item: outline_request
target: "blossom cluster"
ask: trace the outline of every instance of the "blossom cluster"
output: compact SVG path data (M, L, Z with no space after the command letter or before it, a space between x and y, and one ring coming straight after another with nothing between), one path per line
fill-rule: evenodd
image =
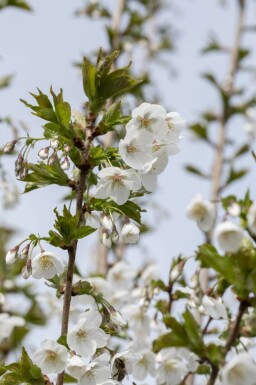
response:
M117 167L106 167L97 174L100 180L96 188L96 197L104 199L110 198L120 205L124 204L128 200L131 191L138 191L143 186L147 191L152 192L156 189L157 180L157 176L163 172L168 163L168 156L176 154L179 150L178 143L180 139L180 132L185 126L185 120L176 112L167 113L163 107L158 105L146 103L142 103L139 107L135 108L132 112L132 117L126 126L126 134L124 138L120 140L119 147L119 154L126 165L131 168L125 169L121 169Z
M194 220L202 231L207 232L211 231L213 229L216 219L216 207L212 202L203 199L201 195L198 195L192 199L186 210L188 218ZM215 233L216 238L220 247L224 251L233 253L238 251L246 237L243 229L239 223L236 223L226 219L216 226ZM246 218L247 226L250 233L254 236L256 235L256 203L252 203L249 208ZM234 218L238 218L241 212L240 207L235 201L227 208L227 214Z

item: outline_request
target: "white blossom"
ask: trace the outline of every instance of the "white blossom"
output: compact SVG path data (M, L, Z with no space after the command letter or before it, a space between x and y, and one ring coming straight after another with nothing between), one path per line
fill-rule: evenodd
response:
M87 366L85 371L82 375L78 380L78 385L95 385L104 383L109 379L110 375L110 367L108 366L103 362L101 363L99 359L92 362Z
M168 163L168 156L166 153L162 153L154 162L150 167L151 168L145 168L142 172L141 174L141 178L142 184L145 189L150 192L154 192L156 190L157 184L157 175L161 174L165 169Z
M117 167L108 167L99 171L98 176L100 179L96 187L96 193L95 195L97 198L104 199L110 198L114 201L119 205L124 204L128 200L130 195L130 191L138 191L141 187L141 182L138 175L134 170L130 169L124 170Z
M253 203L250 207L247 215L248 227L251 232L256 235L256 203Z
M46 148L41 148L43 149L39 150L38 155L40 158L40 159L45 160L48 158L49 152L49 147L44 147Z
M233 217L239 217L241 210L239 204L235 202L233 202L228 206L227 210L228 214L232 216Z
M25 322L23 318L18 316L12 316L8 313L0 313L0 342L10 337L15 327L20 327L25 325Z
M133 374L134 378L140 381L145 379L148 374L149 374L153 377L155 376L156 372L155 364L156 364L155 360L155 356L153 352L147 349L145 349L139 352L142 356L139 360L135 362L133 369Z
M189 218L196 221L201 230L205 232L207 232L211 230L213 226L215 221L216 213L215 206L210 201L204 200L200 194L198 194L193 198L188 206L187 205L186 211L188 218Z
M132 112L132 118L126 127L127 131L134 128L134 129L139 131L141 130L148 134L149 138L159 138L163 137L167 134L168 128L167 123L165 120L167 115L166 111L162 106L154 104L146 103L142 103L139 107L135 108Z
M102 318L99 312L93 310L89 310L88 312L82 313L76 325L72 330L68 332L67 337L67 342L70 348L79 354L85 357L90 357L95 353L97 348L101 348L105 346L108 340L108 336L100 327L102 322Z
M125 288L125 289L129 288L132 284L132 280L136 277L137 273L137 269L135 268L123 261L121 261L117 263L111 268L110 268L107 274L107 280L110 284L113 289L117 288L118 289Z
M124 225L121 230L121 233L122 241L127 244L129 243L132 244L138 242L139 238L140 230L134 223L130 222L125 224Z
M206 295L204 295L202 301L202 306L204 313L217 320L220 319L228 320L228 318L226 308L221 299L220 298L217 300L213 298Z
M129 323L129 327L134 330L137 335L150 335L150 318L146 313L144 308L136 305L129 305L124 308L123 309L123 313L128 320Z
M34 363L41 368L44 373L61 373L65 369L68 357L68 353L66 347L57 343L56 341L51 340L47 339L41 343L41 348L34 353L33 358Z
M177 112L169 112L166 117L166 119L168 127L168 136L172 137L173 141L178 140L180 133L186 126L186 122L184 118Z
M222 385L255 385L256 371L256 366L250 354L244 352L239 354L230 360L223 368L221 373L222 379Z
M144 131L138 132L133 128L128 130L124 139L120 140L119 147L119 153L121 157L126 164L132 168L136 170L141 170L147 165L153 161L152 141Z
M243 232L241 228L237 225L234 223L227 221L219 224L216 228L216 235L220 248L226 252L234 252L238 251L239 248L243 237Z
M191 353L188 349L184 348L165 348L160 351L157 355L156 359L159 364L156 375L156 381L158 385L165 383L167 385L178 385L183 379L188 372L193 372L198 368L197 356L193 353Z
M52 138L50 141L50 145L53 149L57 149L58 148L60 143L58 138Z
M81 377L84 373L86 369L85 363L84 362L81 357L75 355L68 359L67 364L67 368L71 375L72 376L76 378L77 378Z
M62 274L64 271L64 266L63 264L56 253L48 252L41 252L41 253L36 256L36 257L32 259L32 274L33 278L38 279L43 278L48 279L52 278L55 274Z

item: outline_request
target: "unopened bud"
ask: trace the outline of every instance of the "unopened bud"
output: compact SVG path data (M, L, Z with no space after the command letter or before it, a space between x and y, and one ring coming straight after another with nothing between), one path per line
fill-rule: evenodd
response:
M69 152L71 148L70 145L66 144L64 146L64 150L66 153Z
M70 163L68 157L65 157L64 159L60 164L62 170L65 171L69 169L70 167Z
M21 254L21 258L26 258L28 255L30 247L30 243L26 245L22 250L20 256Z
M112 244L111 238L110 238L109 234L105 231L103 229L100 240L103 245L109 248L111 248Z
M14 141L9 142L4 146L4 150L2 150L6 153L8 153L14 150L15 146L17 142L17 140L12 140Z
M19 246L17 246L13 248L8 251L6 255L6 264L8 264L9 265L14 263L18 257L18 254Z
M39 158L40 156L40 159L45 160L48 158L49 150L50 147L44 147L46 148L42 148L38 153Z
M21 170L23 165L24 159L21 153L20 155L19 153L18 157L15 162L15 174L17 177L20 170Z
M118 311L113 307L112 306L109 308L110 312L110 317L113 323L118 326L123 327L127 325L127 322L119 311Z
M115 225L114 224L113 230L110 236L111 236L111 239L113 243L118 243L119 239L119 234L117 230Z
M51 138L50 145L53 149L57 149L59 146L59 142L58 138L53 138L52 140Z
M107 230L111 232L113 228L113 223L111 219L111 218L104 214L100 217L100 224Z
M28 279L31 275L32 274L31 259L29 259L26 264L23 268L22 271L22 275L24 279Z
M49 165L53 165L56 161L58 158L56 154L55 153L51 155L48 159L48 163Z

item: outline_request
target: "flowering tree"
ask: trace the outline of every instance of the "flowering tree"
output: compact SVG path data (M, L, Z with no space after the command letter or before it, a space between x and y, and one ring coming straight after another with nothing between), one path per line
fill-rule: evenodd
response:
M114 249L118 243L137 243L143 223L145 207L141 200L156 189L157 177L167 166L169 156L175 155L179 149L180 134L186 123L178 112L167 112L163 106L144 101L126 114L122 113L122 96L135 92L142 83L131 75L130 66L116 68L117 51L106 54L100 49L95 61L84 58L82 66L83 86L86 97L85 113L72 112L71 106L64 99L62 90L57 94L50 88L50 97L39 90L37 94L32 94L36 104L22 100L33 114L44 120L42 136L38 138L27 137L15 163L15 171L19 180L25 183L25 193L57 184L60 191L68 191L62 211L55 210L55 227L46 235L31 234L6 254L6 265L21 268L24 279L44 280L56 296L53 301L53 309L61 312L61 330L56 330L54 338L42 341L40 347L28 354L24 347L19 361L10 364L6 362L0 366L1 384L57 384L70 383L99 385L104 384L118 385L130 375L135 383L147 380L150 375L158 385L206 384L241 385L255 385L256 367L251 350L255 335L255 266L256 208L248 191L242 199L234 195L225 197L222 192L229 184L246 173L236 170L233 165L241 155L250 150L247 143L238 149L225 163L228 169L228 178L223 172L226 146L230 143L227 137L227 125L236 114L243 114L255 104L255 99L239 93L242 99L237 100L236 75L243 70L242 63L246 56L240 42L244 26L246 0L238 0L239 19L235 43L231 51L231 66L225 82L221 85L212 73L205 75L221 95L221 112L203 114L203 121L190 126L191 130L204 140L214 150L215 160L210 178L213 193L209 201L198 196L187 206L187 216L196 221L207 242L200 246L192 257L179 256L172 260L167 283L162 280L154 264L141 269L129 265L124 259L114 262L104 274L85 277L79 270L78 262L84 254L80 247L81 240L98 230L103 246ZM8 336L15 325L20 326L21 319L3 315ZM116 145L105 147L102 138L110 132L115 132L118 140ZM209 128L211 123L219 124L219 136L216 143L211 139ZM30 161L29 152L40 145L36 163ZM224 222L217 216L217 207L221 202L224 210ZM201 176L206 174L192 165L188 165L187 170ZM221 45L211 44L204 51L221 50ZM17 143L16 139L5 146L6 151L12 151ZM65 264L60 255L60 250L65 252ZM214 232L220 249L214 246ZM227 295L234 303L228 306ZM50 246L56 248L55 252L50 251Z

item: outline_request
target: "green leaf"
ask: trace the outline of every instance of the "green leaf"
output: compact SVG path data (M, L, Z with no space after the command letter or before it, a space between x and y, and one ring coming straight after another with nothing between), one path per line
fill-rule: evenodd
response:
M11 6L23 9L24 10L31 11L32 9L29 4L25 1L19 0L8 0L8 6Z
M107 132L113 128L114 126L119 125L126 124L130 120L130 116L122 116L121 109L121 101L112 104L105 114L102 120L99 125L100 131L103 134Z
M200 177L207 179L209 179L209 176L207 175L202 171L196 167L192 165L185 165L185 169L190 173L194 174Z
M203 341L201 333L200 328L193 315L187 308L186 310L183 314L183 316L185 323L185 327L186 331L189 341L189 345L192 347L194 352L199 355L202 354L204 347Z
M97 230L98 229L93 228L89 226L82 226L78 228L74 235L74 239L81 239L86 237Z
M28 169L33 172L27 174L25 178L21 180L27 182L32 182L32 185L26 185L24 193L40 187L45 187L49 185L54 184L61 186L69 186L69 179L67 174L61 169L60 164L57 159L52 165L47 165L42 162L38 164L28 164Z
M73 285L72 293L76 295L78 295L91 294L93 290L91 284L87 281L81 281L81 280L77 282Z
M111 73L104 79L103 83L99 86L98 93L101 98L105 100L109 98L112 98L125 93L129 92L136 86L142 82L137 80L136 80L131 77L128 73L128 67L116 70Z
M84 57L83 60L82 69L83 81L83 85L84 91L90 102L94 100L96 93L96 83L95 85L96 79L96 68L88 59Z
M153 350L156 354L158 352L162 349L169 347L188 347L186 337L186 335L182 336L180 336L174 333L175 332L170 332L163 335L156 339L153 343Z
M207 126L200 123L196 123L189 126L190 130L194 132L197 136L206 141L209 141L208 137Z
M67 336L65 335L60 336L57 340L57 341L59 344L65 346L68 350L69 348L67 342Z
M224 182L224 186L226 186L242 178L243 177L248 173L248 169L242 168L244 169L236 170L232 167L231 167L229 175L225 183Z
M233 158L236 158L241 156L249 152L251 148L252 147L248 144L243 144L242 146L237 149L233 156Z

